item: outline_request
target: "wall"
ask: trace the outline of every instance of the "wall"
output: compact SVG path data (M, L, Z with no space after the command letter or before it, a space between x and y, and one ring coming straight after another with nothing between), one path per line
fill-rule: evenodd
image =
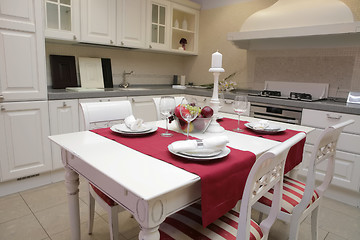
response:
M90 46L50 43L46 42L46 48L47 68L48 86L52 86L49 59L49 54L58 55L76 56L76 63L78 57L86 57L111 58L114 87L118 85L122 82L122 75L123 71L129 72L134 70L134 73L128 77L129 84L172 84L174 74L179 75L185 74L185 60L192 57L160 53L145 52L134 50L111 47Z
M237 87L261 90L264 85L264 80L330 83L330 96L337 97L346 97L349 91L360 91L360 47L345 48L286 50L253 50L249 51L238 49L226 40L226 33L238 31L246 18L253 13L273 4L277 0L253 0L211 9L202 8L200 15L200 25L199 56L191 62L191 65L187 65L188 79L198 84L204 84L213 82L212 75L208 73L211 60L211 53L218 49L223 55L223 66L226 72L219 77L223 78L234 72L238 72L233 79L237 82ZM342 0L352 9L355 21L360 21L360 0Z

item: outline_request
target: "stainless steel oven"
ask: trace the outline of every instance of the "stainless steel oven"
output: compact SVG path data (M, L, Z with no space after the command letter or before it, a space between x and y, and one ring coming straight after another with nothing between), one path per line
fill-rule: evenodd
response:
M301 123L302 109L303 108L290 107L270 104L258 103L251 103L250 110L250 116L252 117L266 119L271 120L299 125Z

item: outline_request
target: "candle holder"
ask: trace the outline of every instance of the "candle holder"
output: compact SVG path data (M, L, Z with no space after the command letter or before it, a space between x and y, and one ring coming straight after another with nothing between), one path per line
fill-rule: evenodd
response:
M225 131L225 129L224 128L220 126L220 124L216 121L218 117L219 106L220 102L218 96L218 85L220 72L221 73L226 71L222 68L211 68L210 67L209 72L212 72L214 77L214 82L213 93L212 97L210 101L210 105L212 108L214 112L211 123L206 131L212 133L220 133Z

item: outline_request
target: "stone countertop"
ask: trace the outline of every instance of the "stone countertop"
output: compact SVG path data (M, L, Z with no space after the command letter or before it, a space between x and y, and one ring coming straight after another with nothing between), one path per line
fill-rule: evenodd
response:
M126 89L118 88L104 89L104 91L95 91L77 92L67 91L64 89L48 89L48 100L78 99L87 98L96 98L119 97L130 97L152 95L186 94L210 97L212 96L212 89L204 89L193 87L188 87L185 89L174 89L170 86L159 85L159 86L154 85L148 86L134 87ZM283 99L270 98L253 96L249 96L248 99L251 102L265 103L277 105L319 110L346 113L351 114L360 115L360 104L346 104L346 99L332 99L312 102L298 101ZM236 93L231 92L225 94L225 98L229 99L233 99L236 95L238 93L247 94L257 92L252 90L237 90Z

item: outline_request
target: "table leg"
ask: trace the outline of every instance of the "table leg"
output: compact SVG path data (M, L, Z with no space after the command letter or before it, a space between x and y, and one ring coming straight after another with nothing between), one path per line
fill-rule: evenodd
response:
M160 234L158 230L159 227L151 228L144 228L142 227L139 234L139 240L159 240L160 238Z
M69 213L71 232L72 236L72 240L80 240L80 223L79 202L79 188L78 190L79 182L79 176L76 172L69 168L70 167L65 166L65 184L67 189L68 201Z

